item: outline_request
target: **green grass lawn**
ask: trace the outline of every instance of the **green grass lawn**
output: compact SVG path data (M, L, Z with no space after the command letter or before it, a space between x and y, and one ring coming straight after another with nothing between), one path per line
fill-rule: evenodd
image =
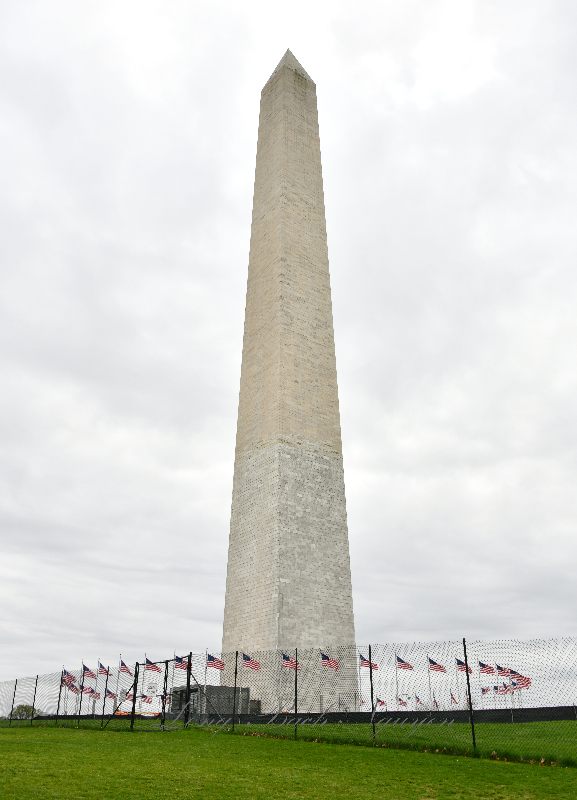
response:
M511 760L541 760L559 762L564 765L577 766L577 721L558 721L508 724L490 723L480 723L476 727L477 754L488 758L494 753L501 758L505 757ZM419 725L405 724L381 724L376 726L376 741L378 745L423 751L439 750L462 754L472 754L471 728L467 723ZM370 724L349 724L301 725L298 729L298 738L372 745L372 732ZM274 725L236 726L237 733L261 732L271 736L292 738L295 734L292 725Z
M577 721L555 721L557 722L507 723L480 723L476 725L477 747L476 756L512 760L553 762L562 766L577 766ZM419 725L398 723L376 724L376 744L381 747L466 755L473 755L470 725L461 723ZM298 738L333 743L345 743L372 746L373 742L370 722L344 724L306 724L298 726ZM236 725L236 734L262 733L275 738L294 738L293 724L281 725L276 723L271 725ZM160 719L135 719L136 730L160 731ZM109 720L108 730L126 730L130 723L128 716ZM100 719L82 719L81 728L100 728ZM60 727L77 727L76 718L59 720ZM34 720L34 726L55 726L54 720ZM30 727L30 721L13 721L12 729ZM169 727L181 727L183 722L166 720ZM228 724L214 730L231 730Z
M4 800L69 798L73 800L119 798L126 800L156 800L167 798L263 799L280 798L322 800L338 797L350 800L469 800L533 800L539 798L577 798L577 769L549 767L364 747L272 739L255 736L234 736L197 729L160 733L13 727L0 729L0 797Z

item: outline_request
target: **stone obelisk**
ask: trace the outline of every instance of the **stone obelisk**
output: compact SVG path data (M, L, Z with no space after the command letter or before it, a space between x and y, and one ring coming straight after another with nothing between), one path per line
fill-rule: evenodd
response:
M236 446L222 652L320 648L355 643L340 423L319 133L315 84L288 49L262 91L257 152Z

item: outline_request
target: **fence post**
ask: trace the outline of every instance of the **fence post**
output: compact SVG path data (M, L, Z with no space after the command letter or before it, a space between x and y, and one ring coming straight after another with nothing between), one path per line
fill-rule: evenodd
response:
M189 720L190 700L191 694L191 670L192 652L189 652L187 668L186 687L186 693L185 697L186 701L184 717L184 725L185 729L188 726Z
M232 720L232 730L234 733L235 727L236 706L237 686L238 662L238 649L235 654L235 661L234 680L233 697Z
M109 680L110 672L110 667L107 667L106 679L105 684L103 696L102 712L101 719L101 729L104 724L105 706L107 697L107 689Z
M471 726L472 743L474 753L476 750L476 740L473 709L471 694L469 671L465 636L463 638L463 646L465 666L467 689L470 722Z
M32 711L30 723L32 727L34 717L35 709L35 703L37 692L38 678L39 678L38 674L37 674L35 682L34 694L33 696Z
M12 701L11 709L10 713L9 726L10 727L12 723L12 718L14 707L15 698L17 689L18 681L18 679L15 679L15 683Z
M164 730L165 721L166 717L166 703L168 680L168 660L165 660L165 668L163 690L162 706L161 725L161 729Z
M371 720L372 730L373 746L376 741L376 733L374 717L374 700L373 677L372 649L370 643L368 647L369 665L370 684L371 706Z
M298 710L298 670L299 666L298 659L298 649L295 648L295 666L294 670L295 674L294 681L294 738L297 739L298 723L298 716L297 718Z
M58 698L56 714L55 722L56 728L58 725L59 713L60 709L62 690L63 686L64 668L63 669L60 678L60 684Z
M133 691L131 714L130 730L132 731L134 727L134 723L136 707L136 702L138 685L139 671L139 664L137 661L135 664Z
M84 666L84 661L83 663L82 676L81 680L80 693L78 710L77 721L77 728L79 727L81 714L83 697L84 681L84 673L85 675Z

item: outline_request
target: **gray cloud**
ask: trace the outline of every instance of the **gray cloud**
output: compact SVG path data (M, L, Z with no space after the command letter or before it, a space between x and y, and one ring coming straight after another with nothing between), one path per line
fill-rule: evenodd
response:
M576 214L575 8L569 2L501 3L424 2L296 5L279 27L265 4L199 3L54 3L5 3L0 17L0 125L2 131L0 205L0 539L0 679L124 653L128 659L215 646L220 642L259 91L288 45L317 82L333 292L356 618L359 640L573 634L577 478L574 346L577 334L574 218Z

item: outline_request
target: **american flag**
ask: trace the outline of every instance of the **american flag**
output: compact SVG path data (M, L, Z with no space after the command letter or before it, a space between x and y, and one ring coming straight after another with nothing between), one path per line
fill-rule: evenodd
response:
M502 667L497 664L495 664L498 676L507 677L510 675L510 670L511 669Z
M433 707L437 710L439 709L439 705L436 699L434 697L433 700Z
M531 686L532 682L531 678L522 675L513 670L510 670L510 676L512 680L512 688L519 689L528 688Z
M125 700L130 701L134 699L134 694L131 692L127 692L125 696Z
M68 690L75 694L79 694L79 690L80 691L78 687L72 684L67 684L67 688L70 689Z
M62 676L62 684L69 687L77 681L74 675L65 669L64 668Z
M97 700L101 698L101 696L100 692L93 691L92 695L93 699Z
M188 669L188 657L181 657L175 656L175 660L174 665L175 669L179 669L186 670Z
M130 675L132 675L133 674L131 670L125 663L122 659L121 659L120 664L119 672L126 673Z
M339 661L336 659L330 657L326 654L321 651L321 661L322 665L330 669L339 670Z
M299 670L300 666L295 659L291 657L284 653L282 653L282 666L289 669Z
M139 697L142 701L142 702L150 704L150 702L151 704L153 699L152 696L148 696L148 695L143 694Z
M260 662L258 660L254 659L249 655L243 652L242 657L244 666L251 669L256 671L260 670L261 666Z
M376 706L379 707L386 706L386 702L378 697L376 697Z
M483 695L488 693L491 691L491 687L481 687L481 694Z
M224 670L225 664L222 660L210 654L207 654L206 663L207 667L216 668L214 669Z
M451 691L450 695L451 703L454 704L458 704L458 702L453 693Z
M86 678L96 678L96 674L88 667L83 664L83 677Z
M463 671L463 672L467 671L471 674L472 673L472 669L466 665L464 661L463 661L458 658L456 658L457 671Z
M413 670L413 666L408 662L407 662L397 655L396 658L396 665L398 669Z
M161 668L156 664L152 662L147 658L145 658L145 671L148 670L150 671L161 672Z
M98 674L100 675L104 675L109 676L110 674L110 668L106 667L99 662L98 663Z
M406 701L399 697L398 696L397 701L399 706L403 707L407 707L407 705L408 705Z
M82 688L82 693L86 695L91 695L95 694L94 690L92 687L86 686Z
M504 683L503 684L496 686L493 687L494 692L498 694L508 694L512 691L511 690L508 684Z
M479 662L479 670L481 674L495 674L495 670L493 666L480 661Z
M429 666L429 670L431 671L446 672L446 671L445 667L436 662L429 657L428 658Z
M415 697L416 705L423 705L422 701L420 699L416 694Z
M115 700L117 699L117 695L115 693L108 689L106 689L106 698L112 699Z
M366 658L363 655L359 654L360 663L360 667L365 668L371 668L371 666L373 670L377 670L379 666L375 663L370 661Z

